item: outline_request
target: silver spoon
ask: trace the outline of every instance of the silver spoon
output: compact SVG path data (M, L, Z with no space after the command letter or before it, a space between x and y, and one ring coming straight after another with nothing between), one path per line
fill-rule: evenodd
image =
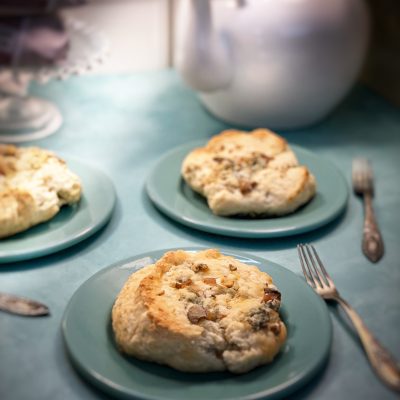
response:
M353 160L352 179L354 191L355 193L363 198L365 206L364 227L363 233L362 248L365 255L373 262L379 261L384 253L384 246L383 241L373 209L372 200L374 193L374 181L372 168L370 162L364 158L357 158Z
M19 315L28 316L32 317L49 315L50 312L47 306L39 302L26 298L5 293L0 293L0 310Z

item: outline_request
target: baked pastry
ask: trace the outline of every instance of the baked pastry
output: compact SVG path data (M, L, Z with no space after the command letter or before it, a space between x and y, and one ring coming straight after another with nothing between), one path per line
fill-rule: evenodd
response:
M316 191L316 183L314 177L305 166L300 166L295 155L283 138L266 129L258 129L249 133L235 130L227 130L212 138L205 147L195 149L187 155L182 164L182 175L187 184L195 191L207 198L208 204L213 213L222 216L230 216L239 215L257 217L280 216L291 213L309 201L314 195Z
M11 145L0 145L0 238L8 237L54 217L63 205L72 205L78 202L81 196L81 184L79 178L68 169L64 161L51 152L37 147L18 147Z
M227 370L234 373L243 373L263 364L270 363L278 353L286 338L286 328L279 316L281 294L273 284L271 277L254 266L244 264L232 257L222 255L219 251L211 249L195 253L180 250L168 252L154 264L147 266L131 275L117 297L112 310L112 325L116 342L121 351L141 359L168 365L181 371L196 372L222 371Z

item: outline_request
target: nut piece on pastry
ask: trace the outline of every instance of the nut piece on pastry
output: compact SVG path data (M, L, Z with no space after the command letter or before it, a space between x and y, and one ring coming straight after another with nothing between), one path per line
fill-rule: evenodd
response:
M82 188L79 178L68 169L64 161L51 152L37 147L18 147L11 145L0 145L0 238L4 238L26 230L31 227L48 220L55 216L63 205L73 205L80 200Z
M165 364L182 371L192 372L229 371L235 373L244 373L260 365L270 363L279 352L286 338L286 328L279 315L280 293L273 283L271 277L254 266L246 265L231 257L222 255L218 250L206 250L195 253L180 250L168 252L154 264L149 265L131 275L117 297L112 310L112 325L117 345L122 352L140 359Z
M266 129L258 129L249 133L235 130L224 131L210 140L205 147L195 149L187 155L182 165L181 173L187 184L195 191L207 198L208 204L215 215L226 216L239 215L257 217L280 216L294 212L298 208L308 202L314 195L316 191L316 183L314 177L305 166L300 166L295 155L283 138Z

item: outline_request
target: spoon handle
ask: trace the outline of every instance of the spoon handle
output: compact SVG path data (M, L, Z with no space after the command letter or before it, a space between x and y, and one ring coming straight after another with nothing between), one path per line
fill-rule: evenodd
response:
M0 310L15 314L26 316L40 316L49 315L49 310L47 306L43 304L33 300L22 297L9 294L5 293L0 293Z

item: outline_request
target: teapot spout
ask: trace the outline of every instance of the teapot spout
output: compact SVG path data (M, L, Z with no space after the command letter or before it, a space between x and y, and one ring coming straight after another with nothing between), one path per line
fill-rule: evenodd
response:
M176 67L181 74L185 82L194 89L204 92L209 92L221 89L228 86L232 78L232 64L230 60L227 43L224 43L223 39L214 29L211 9L210 0L182 0L178 16L178 27Z

